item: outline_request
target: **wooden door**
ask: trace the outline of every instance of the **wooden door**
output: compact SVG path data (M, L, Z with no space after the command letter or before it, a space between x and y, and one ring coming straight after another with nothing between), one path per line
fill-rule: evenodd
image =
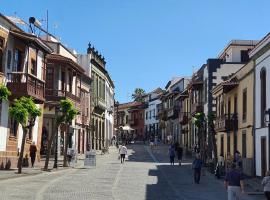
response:
M53 90L52 90L54 87L54 83L53 85L54 79L54 68L51 66L47 66L46 79L46 89L50 89L49 90L45 92L48 94L53 95Z
M78 147L77 151L78 149L78 154L80 154L81 150L80 152L81 146L81 132L82 131L78 130Z
M264 177L267 169L267 162L266 155L267 155L266 148L267 150L266 145L266 137L261 137L261 176Z

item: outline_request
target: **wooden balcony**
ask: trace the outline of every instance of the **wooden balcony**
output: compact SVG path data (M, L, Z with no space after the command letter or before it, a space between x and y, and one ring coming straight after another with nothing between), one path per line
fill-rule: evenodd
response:
M180 112L179 115L179 121L181 125L184 125L188 123L189 113L187 112Z
M64 99L68 99L75 103L76 104L80 104L80 97L79 97L75 95L70 92L62 90L60 90L50 89L46 88L45 93L46 101L57 101L57 102Z
M22 72L13 72L7 74L7 86L9 90L10 90L12 94L10 98L12 99L19 98L23 96L26 96L31 97L34 99L35 103L43 103L45 100L45 82L39 79L33 75Z
M238 121L237 114L233 114L227 115L229 114L225 114L220 116L219 115L216 119L215 124L215 131L218 132L228 132L239 129L238 128Z
M172 107L167 110L167 117L173 119L179 118L178 117L179 111L179 107L175 106Z
M197 113L205 111L203 109L203 103L201 102L197 102L192 104L191 105L191 115L193 116Z

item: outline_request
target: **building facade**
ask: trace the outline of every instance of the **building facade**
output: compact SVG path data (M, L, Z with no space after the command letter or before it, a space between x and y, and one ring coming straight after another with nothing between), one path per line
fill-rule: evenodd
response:
M45 81L46 55L53 51L41 40L37 36L25 32L14 24L10 19L0 14L0 69L1 71L0 76L1 84L5 85L12 93L8 101L3 100L1 103L0 113L1 117L0 124L0 165L5 167L7 162L11 162L11 167L16 167L19 153L21 150L22 135L23 133L21 125L9 116L8 107L11 106L15 99L17 99L23 96L32 97L38 108L40 108L43 114L43 109L45 98ZM24 153L29 155L29 147L32 142L36 143L38 149L40 148L42 127L42 115L36 118L35 124L31 131L27 135Z
M270 80L269 76L270 72L270 50L269 46L270 42L270 34L267 34L257 45L250 53L249 55L254 62L255 68L255 73L254 77L255 81L255 92L254 99L255 97L254 108L254 116L255 142L255 158L256 156L255 172L256 176L264 176L266 171L270 169L270 161L269 157L270 153L269 142L269 134L267 126L269 119L265 112L270 108Z
M145 132L144 135L147 140L152 138L152 139L156 137L161 140L161 131L159 127L159 122L158 115L157 104L158 106L161 102L160 98L163 92L164 91L160 88L157 88L157 89L145 95L145 102L147 105L146 109L145 107L144 120L145 118L144 122L145 128L144 127Z
M78 137L81 137L81 132L84 132L81 130L82 116L78 114L73 121L68 131L64 125L61 125L57 130L56 123L56 118L58 114L59 110L59 104L60 100L70 100L78 111L82 113L81 107L82 79L85 70L81 66L77 64L77 60L75 54L68 49L55 38L52 36L46 38L45 42L53 49L54 53L47 56L46 80L46 84L45 97L46 98L45 105L43 121L44 124L42 134L42 143L41 150L42 154L46 154L48 139L52 135L52 131L58 131L57 138L57 142L55 139L53 144L58 144L57 146L59 155L63 155L65 143L68 142L68 148L73 148L74 150L78 150ZM66 134L68 134L69 139L66 141ZM86 141L86 138L83 139Z
M216 112L215 129L217 133L216 135L217 149L218 155L223 157L225 161L231 162L235 152L239 151L242 157L242 165L244 173L250 176L254 175L254 158L253 123L254 117L253 113L254 85L254 70L253 61L251 61L225 81L216 86L212 91L217 103L216 104L217 109Z

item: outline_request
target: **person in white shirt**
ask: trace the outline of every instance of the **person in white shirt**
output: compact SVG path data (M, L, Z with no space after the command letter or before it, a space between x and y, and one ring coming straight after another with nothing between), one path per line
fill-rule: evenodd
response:
M127 154L127 147L124 145L123 145L119 148L120 160L121 158L121 163L124 163L125 159L125 157Z

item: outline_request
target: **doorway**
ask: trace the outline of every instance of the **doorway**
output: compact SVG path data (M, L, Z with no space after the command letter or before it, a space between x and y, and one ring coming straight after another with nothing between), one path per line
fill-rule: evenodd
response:
M261 137L261 176L264 177L267 169L267 162L266 155L267 155L266 148L267 150L266 145L266 137Z

